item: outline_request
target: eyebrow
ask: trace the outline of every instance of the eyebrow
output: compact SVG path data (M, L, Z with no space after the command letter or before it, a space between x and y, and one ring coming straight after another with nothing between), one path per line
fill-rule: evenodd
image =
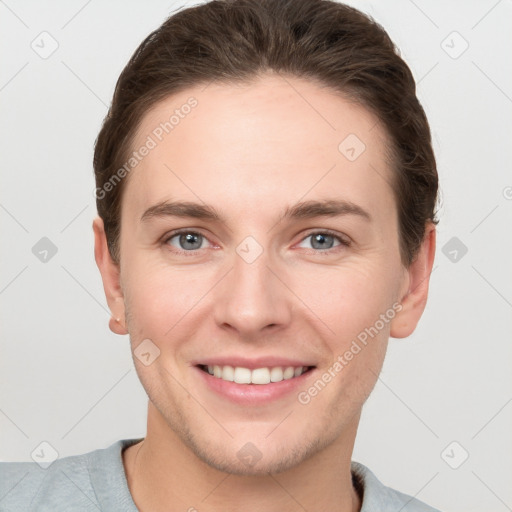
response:
M280 216L277 222L293 219L308 219L323 216L334 217L346 215L355 215L360 217L369 222L373 219L368 212L358 205L349 201L337 199L335 200L324 200L322 201L312 200L300 202L292 206L288 206ZM226 220L213 206L209 205L186 201L162 201L148 208L142 215L140 221L144 222L154 218L177 217L201 219L225 224Z

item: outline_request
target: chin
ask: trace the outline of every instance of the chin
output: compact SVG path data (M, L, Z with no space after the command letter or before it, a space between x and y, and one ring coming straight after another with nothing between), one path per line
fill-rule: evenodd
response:
M334 440L324 435L311 439L307 439L307 433L297 433L297 438L293 439L289 435L284 439L277 436L271 441L271 437L261 440L261 433L255 432L252 443L248 434L241 437L228 438L220 437L210 439L202 435L192 434L184 428L178 434L182 441L199 459L212 468L228 474L243 476L265 476L269 474L278 474L292 469L317 454L324 449Z
M224 450L213 452L211 446L205 447L191 447L197 457L209 466L219 471L229 474L241 476L266 476L269 474L277 474L291 469L300 464L308 455L296 450L290 451L284 455L275 451L270 455L268 450L259 451L252 443L246 443L239 451L238 449L233 457L233 450L227 450L224 444ZM254 450L252 456L247 453L249 447ZM244 448L246 453L242 455Z

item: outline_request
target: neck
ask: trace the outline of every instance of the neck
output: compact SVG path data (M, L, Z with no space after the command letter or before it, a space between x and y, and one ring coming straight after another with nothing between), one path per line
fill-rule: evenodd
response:
M199 458L165 422L150 402L148 414L148 431L144 440L126 449L123 453L123 460L129 488L133 499L140 512L158 511L175 512L186 510L191 512L238 511L242 509L246 512L270 511L291 512L300 509L311 511L328 510L340 512L360 512L361 501L352 483L350 468L351 458L359 417L332 443L291 469L278 473L270 473L262 475L240 475L223 472L209 465Z

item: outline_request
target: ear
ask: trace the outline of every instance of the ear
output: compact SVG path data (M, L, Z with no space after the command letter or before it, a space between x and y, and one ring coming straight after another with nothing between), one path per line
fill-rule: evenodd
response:
M126 327L125 308L124 297L120 281L120 266L114 262L109 252L105 233L103 220L97 216L93 221L93 228L95 241L94 256L102 278L104 290L108 305L112 313L112 317L109 322L109 326L112 332L122 335L128 334Z
M428 222L426 226L425 235L421 246L414 260L405 272L406 276L400 295L402 308L391 322L390 331L390 336L396 338L404 338L412 334L416 327L422 315L426 305L428 294L429 282L435 255L436 245L436 231L434 223Z

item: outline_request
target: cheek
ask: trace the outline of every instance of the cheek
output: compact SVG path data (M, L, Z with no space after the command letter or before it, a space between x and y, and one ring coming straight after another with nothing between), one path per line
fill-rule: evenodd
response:
M354 355L354 345L351 344L351 349L346 351L343 356L346 364L341 372L341 378L338 383L337 393L339 402L343 404L355 404L357 409L367 400L373 389L380 373L384 361L387 348L387 336L382 336L382 333L371 339L369 336L365 345L357 340L355 342L359 347ZM352 354L350 361L347 360L348 352Z
M323 323L330 328L328 336L333 340L334 345L341 344L341 348L350 339L356 336L367 327L373 326L381 314L385 314L388 309L392 307L395 287L393 273L382 271L383 266L377 263L369 263L365 265L355 261L342 266L322 269L317 272L308 270L289 278L295 283L291 287L303 301L307 308L314 312Z
M318 295L317 311L321 312L318 316L330 329L324 338L326 351L329 355L326 361L326 370L330 375L334 374L333 385L325 398L329 402L329 395L333 405L332 415L340 414L341 409L356 406L353 412L367 399L375 385L385 357L389 335L390 324L395 314L390 295L376 280L379 274L358 272L354 270L329 281L328 293Z
M193 314L193 310L211 286L208 286L207 276L202 276L194 266L173 267L160 264L146 264L134 265L129 268L127 274L131 276L127 284L127 290L133 326L137 332L144 331L146 337L154 336L157 340L168 334L189 314Z

